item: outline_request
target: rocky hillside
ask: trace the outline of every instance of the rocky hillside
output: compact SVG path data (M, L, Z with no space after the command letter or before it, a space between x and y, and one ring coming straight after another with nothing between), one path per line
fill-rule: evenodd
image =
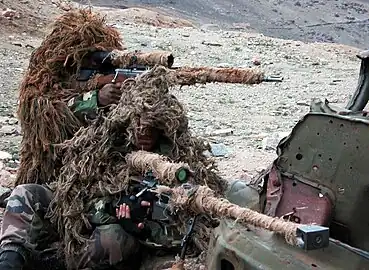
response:
M192 20L198 24L213 24L224 29L235 29L245 31L254 31L270 36L280 38L298 40L306 42L333 42L355 46L362 48L367 48L369 41L369 19L368 15L369 5L369 0L196 0L114 0L76 0L81 3L91 3L95 5L124 8L136 5L163 10L169 14L183 17Z

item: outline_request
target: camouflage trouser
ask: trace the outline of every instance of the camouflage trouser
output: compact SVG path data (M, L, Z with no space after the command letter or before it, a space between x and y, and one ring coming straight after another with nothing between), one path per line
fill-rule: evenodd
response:
M20 245L30 254L49 248L50 244L58 241L58 235L49 221L44 219L48 207L53 196L53 192L43 186L34 184L18 185L13 191L8 200L7 206L5 211L1 228L0 242L0 246L3 250L12 249ZM97 265L111 269L109 266L127 265L128 259L136 256L139 251L139 245L138 241L128 234L117 224L109 224L96 227L91 236L91 243L85 248L81 258L74 258L79 264L78 269L89 268L95 269ZM28 254L23 254L26 258Z

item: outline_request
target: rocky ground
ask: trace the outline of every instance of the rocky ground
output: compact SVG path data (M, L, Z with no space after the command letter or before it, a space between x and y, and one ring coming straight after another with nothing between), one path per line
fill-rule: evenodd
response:
M95 5L125 8L135 5L152 8L159 9L173 15L184 17L194 21L197 25L206 24L214 24L222 28L249 32L254 31L273 37L300 40L306 42L333 42L356 46L366 49L369 41L369 20L368 16L369 6L369 0L196 0L113 0L75 0L81 3L91 3Z
M344 104L355 89L360 61L354 56L358 49L342 45L315 43L309 44L298 41L275 39L260 34L221 30L208 24L200 28L189 27L190 23L184 20L180 23L172 18L166 17L157 21L157 15L141 10L131 11L100 8L98 10L109 15L109 19L121 32L128 49L148 51L155 50L169 50L175 54L175 66L234 66L245 67L257 65L269 74L284 76L283 83L263 83L258 85L212 84L193 86L174 90L174 92L187 107L192 130L195 134L209 138L220 151L218 159L221 172L229 178L238 177L246 172L253 174L270 163L275 157L275 146L279 139L287 134L303 114L307 113L310 100L315 97L325 98L334 103ZM19 162L18 147L21 139L19 126L15 117L17 98L17 88L28 63L28 59L33 48L39 44L41 40L37 35L32 35L25 27L23 32L16 28L9 28L0 44L1 59L0 64L0 151L0 157L7 167L15 168ZM143 23L143 17L127 19L127 15L136 12L147 14L150 19ZM62 11L56 5L50 5L53 14L58 14ZM15 23L23 17L8 19Z

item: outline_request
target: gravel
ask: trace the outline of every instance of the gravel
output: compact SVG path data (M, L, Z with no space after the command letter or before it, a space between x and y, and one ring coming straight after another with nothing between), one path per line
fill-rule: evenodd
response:
M325 98L339 105L344 105L356 86L360 62L355 55L358 50L349 46L318 43L307 44L303 42L270 38L260 34L202 28L164 28L129 23L119 19L119 11L114 11L114 15L109 17L109 22L114 24L122 33L124 41L129 50L168 50L173 52L175 57L175 66L228 66L241 67L256 66L270 74L284 76L283 83L264 83L257 85L222 84L216 83L174 89L173 93L186 105L190 119L190 125L194 134L208 138L213 144L222 144L222 149L228 153L217 158L221 172L229 178L238 177L245 172L255 172L268 165L275 157L275 146L264 146L266 139L276 133L289 132L302 115L308 112L308 104L312 98ZM0 124L0 130L4 126L6 131L17 130L0 134L0 150L8 152L14 157L14 163L18 158L17 152L21 136L17 134L19 127L14 117L17 101L17 89L23 74L27 67L29 57L33 47L40 43L40 39L26 35L13 35L2 40L0 48L0 117L7 117L11 119ZM209 131L226 130L230 129L234 132L224 134L220 132L209 135ZM105 8L103 12L110 12ZM24 44L19 46L14 44Z
M80 3L120 8L124 9L131 6L141 6L164 11L169 14L186 18L194 22L198 25L208 24L207 28L237 29L248 32L252 31L274 37L298 40L309 42L335 42L355 46L366 49L369 41L369 21L368 17L369 5L369 0L195 0L115 0L74 0Z

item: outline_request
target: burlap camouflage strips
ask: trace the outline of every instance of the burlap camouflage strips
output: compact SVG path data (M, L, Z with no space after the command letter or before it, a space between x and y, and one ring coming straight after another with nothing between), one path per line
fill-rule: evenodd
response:
M53 192L49 189L43 186L35 184L18 185L13 191L8 200L1 229L1 236L0 240L2 249L14 249L17 244L24 247L26 252L23 255L27 258L34 253L50 248L51 243L55 243L59 240L56 231L48 220L44 218L50 202L53 197ZM109 224L95 227L90 237L91 241L84 249L80 258L73 258L78 262L77 269L114 269L115 267L121 269L134 269L134 264L138 262L139 243L136 239L129 235L117 224ZM127 265L130 258L135 258L131 265Z

